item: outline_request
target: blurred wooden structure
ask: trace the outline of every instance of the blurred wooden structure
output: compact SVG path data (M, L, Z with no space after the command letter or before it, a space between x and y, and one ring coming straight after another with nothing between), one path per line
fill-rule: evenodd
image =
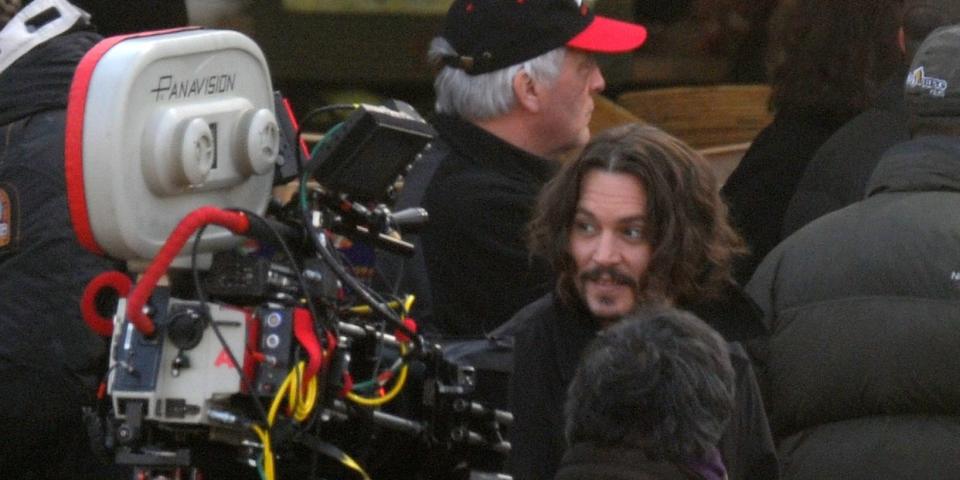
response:
M768 109L769 85L728 85L694 86L650 89L623 93L618 99L618 104L641 120L657 126L683 140L702 153L710 163L721 186L735 168L757 134L772 121L773 115Z
M773 118L767 107L770 90L769 85L722 85L649 89L624 93L617 100L619 104L636 116L669 132L697 149L750 142Z
M698 150L706 159L709 163L717 179L719 185L722 186L736 167L751 144L751 142L738 143L726 145L703 148Z
M377 91L383 91L385 85L416 86L429 90L434 73L426 60L426 53L431 39L441 28L443 15L424 4L424 12L416 14L386 11L374 8L366 12L359 10L360 4L370 5L376 2L358 2L356 10L347 11L343 9L347 2L328 0L302 0L298 3L287 0L259 0L250 4L249 13L255 20L255 38L268 60L272 76L289 82L320 83L326 85L338 85L342 88L373 88Z

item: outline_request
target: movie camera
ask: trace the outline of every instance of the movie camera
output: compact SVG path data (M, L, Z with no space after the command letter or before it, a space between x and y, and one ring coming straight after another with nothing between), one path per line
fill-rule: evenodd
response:
M334 245L339 238L401 253L412 253L412 246L398 234L427 220L422 209L392 212L388 207L397 182L434 134L432 129L408 104L331 106L351 112L307 153L289 109L272 89L267 63L253 40L233 31L183 29L106 38L81 61L71 87L66 141L68 190L73 227L86 249L123 260L138 281L116 271L93 280L84 296L84 316L93 329L112 338L106 392L108 402L107 441L118 463L133 466L135 479L195 478L223 468L235 479L238 464L268 480L287 474L305 478L370 478L385 470L385 478L404 478L387 464L401 464L409 478L510 478L500 474L479 472L465 460L476 450L505 454L510 448L502 433L512 416L470 400L477 378L472 368L446 362L441 348L424 340L407 314L414 298L381 295L355 276ZM293 180L298 187L286 205L270 200L273 187ZM120 296L112 318L96 309L97 300L113 290Z

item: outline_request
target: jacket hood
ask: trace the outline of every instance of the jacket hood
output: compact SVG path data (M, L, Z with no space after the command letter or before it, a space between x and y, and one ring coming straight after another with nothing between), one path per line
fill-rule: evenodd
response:
M867 187L867 196L885 192L930 191L960 191L960 137L935 135L919 137L890 148L883 156L872 175Z

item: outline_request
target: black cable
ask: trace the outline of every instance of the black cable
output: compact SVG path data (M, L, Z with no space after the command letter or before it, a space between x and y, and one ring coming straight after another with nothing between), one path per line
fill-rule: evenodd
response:
M262 225L270 231L288 259L296 275L306 301L306 305L312 317L324 323L325 327L339 337L339 331L336 322L331 322L325 317L320 317L317 310L310 293L309 287L303 274L302 268L298 263L289 246L280 233L268 222L262 217L254 212L243 209L229 209L235 211L240 212L250 217L260 220Z
M323 113L341 110L357 110L358 104L332 104L326 106L310 110L301 120L295 136L295 142L297 146L298 178L302 179L303 167L302 149L300 148L302 136L302 131L304 126L315 117Z
M314 227L310 221L307 211L303 211L303 216L308 235L313 243L315 248L321 257L341 280L352 290L358 293L371 308L405 333L415 344L415 351L419 351L423 345L419 336L408 328L406 324L386 305L375 298L365 285L345 270L320 239L325 234Z
M381 321L378 326L379 339L376 343L374 354L375 360L372 370L372 379L375 383L379 377L379 369L381 364L382 364L385 352L383 337L386 330L386 321Z
M336 255L339 263L347 267L344 271L351 272L356 270L353 263L346 254L338 249L334 249L331 253ZM367 292L380 303L385 305L390 302L379 292L378 292L358 279L360 283L367 287ZM391 294L391 298L397 301L402 306L404 300L395 294ZM374 275L378 271L374 268L373 268Z
M211 317L207 298L203 290L197 265L198 248L202 235L206 228L206 224L197 231L191 251L191 271L194 283L197 299L200 304L203 315L204 314L216 336L229 357L244 386L251 394L258 412L262 417L265 425L269 425L269 418L267 412L250 382L241 369L235 355L220 331L219 327Z
M230 209L234 211L240 212L253 218L260 219L262 224L269 230L274 237L286 256L297 276L298 282L303 292L307 307L312 317L317 320L327 329L318 331L315 327L315 333L318 333L318 340L324 343L327 339L325 333L332 332L335 338L339 338L339 328L335 319L327 316L320 317L312 298L309 294L308 285L302 271L289 245L284 239L282 235L268 222L262 217L254 212L242 209ZM321 409L315 408L311 413L311 417L308 421L305 430L311 429L316 423ZM326 378L317 380L321 382L321 386L325 388ZM299 350L295 353L299 355Z
M325 263L333 270L337 277L351 289L356 292L377 312L404 332L414 341L415 347L412 351L419 351L422 346L421 339L415 332L411 331L403 321L380 300L375 297L360 281L346 271L320 239L324 234L314 227L310 217L310 211L306 202L306 198L301 198L300 202L302 223L311 242ZM323 112L349 108L356 109L356 105L335 104L311 111L305 116L301 126L305 124L310 117ZM311 175L319 167L312 157L306 171L301 172L300 182L305 182L309 173ZM305 189L306 185L301 185L301 189Z
M305 125L316 116L323 113L342 110L355 110L359 108L359 104L331 104L321 107L312 109L304 116L300 123L301 128L298 131L298 142L299 140L299 135L304 125Z
M302 180L303 176L304 161L303 156L302 139L303 127L316 116L322 113L340 110L355 110L359 106L355 104L333 104L310 110L301 120L295 133L295 137L294 141L296 154L295 159L297 163L297 178Z

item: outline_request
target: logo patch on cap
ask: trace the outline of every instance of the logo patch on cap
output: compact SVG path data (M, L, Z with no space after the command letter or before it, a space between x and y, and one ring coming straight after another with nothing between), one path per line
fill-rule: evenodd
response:
M919 88L924 90L928 90L930 96L937 97L944 97L946 89L948 88L948 82L945 80L925 75L924 67L920 66L908 74L906 81L907 86L913 88Z
M18 229L18 219L19 215L17 202L16 191L4 184L0 184L0 253L4 253L8 250L12 250L15 246L19 234Z

